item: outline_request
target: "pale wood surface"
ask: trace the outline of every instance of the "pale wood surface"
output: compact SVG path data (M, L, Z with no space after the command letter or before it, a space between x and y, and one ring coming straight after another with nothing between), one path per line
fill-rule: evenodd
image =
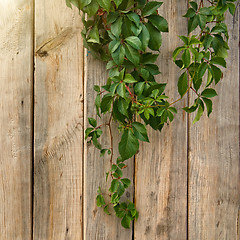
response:
M32 102L32 40L33 8L30 0L9 0L0 2L0 60L1 64L0 71L0 165L0 240L27 240L31 239L31 164L31 160L32 156L31 151L32 144L31 140L32 122L31 116Z
M175 105L179 110L177 117L169 126L165 126L161 133L149 129L149 134L150 144L145 143L141 144L139 153L136 158L135 176L136 190L136 206L140 213L139 218L135 225L134 239L138 240L151 239L162 239L181 240L186 238L187 206L187 115L183 113L181 109L187 103L186 100ZM187 20L182 18L187 8L187 0L172 0L162 6L160 13L169 21L169 34L163 34L163 44L158 63L160 70L162 73L159 78L159 82L168 82L167 93L170 97L169 101L171 102L179 98L177 91L177 83L179 70L172 61L172 52L178 46L180 42L176 37L178 35L186 35Z
M65 239L82 239L82 186L83 124L83 49L81 37L81 19L76 10L73 11L67 8L64 1L47 1L37 0L35 4L35 42L36 46L35 51L35 88L34 137L35 150L34 169L34 223L33 232L35 240L39 240L54 239L58 240Z
M214 239L223 240L238 240L240 227L239 222L240 190L239 175L239 56L238 52L239 34L238 12L233 20L229 15L227 23L230 34L230 39L229 44L231 50L227 62L227 69L224 73L224 77L217 87L217 91L220 96L213 99L213 111L209 119L205 115L199 122L194 125L190 124L190 141L189 164L189 239L210 240ZM194 116L191 116L192 123Z
M186 105L187 101L176 104L179 112L175 120L160 133L149 129L149 137L151 144L142 143L134 164L134 160L128 160L128 168L124 170L124 175L135 181L135 186L131 185L126 195L131 199L135 198L136 206L140 213L139 219L129 231L121 227L120 220L113 216L107 216L102 209L97 207L95 199L99 185L104 191L110 187L105 181L105 172L110 169L109 157L100 158L99 151L83 140L83 131L88 125L87 118L96 116L94 104L95 96L92 85L105 82L107 77L106 66L83 51L81 35L81 19L76 8L73 12L65 6L65 1L35 0L35 28L33 28L33 8L31 0L1 0L0 5L0 57L1 63L0 84L0 240L60 240L64 239L89 240L152 240L157 239L184 240L239 240L240 227L239 138L239 61L238 49L239 37L238 31L239 27L238 16L229 17L228 24L230 32L230 52L228 60L228 69L224 73L224 79L217 87L219 96L213 100L213 112L209 119L205 116L195 125L191 125L194 115L190 118L189 133L187 125L188 117L180 108ZM187 21L181 17L187 10L187 0L170 0L161 7L161 14L169 21L169 34L163 34L163 45L159 59L159 67L162 72L158 79L159 82L168 82L167 92L172 101L178 98L177 89L178 68L172 63L171 57L172 51L180 44L175 35L186 35ZM119 134L116 126L114 126L115 157L117 157L117 145ZM109 135L101 140L104 146L109 146ZM35 94L33 100L33 74L35 68ZM35 29L35 49L33 50L33 29ZM32 183L34 188L33 207L31 198L32 192ZM34 127L32 112L34 99ZM33 64L33 52L35 52L35 66ZM32 163L32 151L34 151L34 162ZM34 150L32 144L32 136L34 136ZM107 121L108 116L101 121Z
M132 239L132 230L122 228L120 220L114 215L113 208L111 211L114 216L109 216L104 213L102 208L98 208L95 201L97 194L98 187L100 186L104 192L108 192L110 180L106 184L105 177L105 173L110 170L111 167L107 153L104 158L100 158L99 150L98 150L92 145L87 145L85 141L84 150L85 151L84 158L84 239L104 240L113 239L117 239L128 240ZM93 90L93 85L105 84L107 79L107 74L105 65L99 61L94 59L89 53L85 62L86 69L85 74L85 99L84 103L85 109L84 113L85 117L85 129L88 125L89 127L87 117L96 117L95 105L94 104L96 94ZM114 163L119 155L118 150L119 133L116 124L113 124L114 154ZM128 167L123 170L124 177L127 177L133 181L133 159L129 159L127 163ZM110 139L108 128L103 128L104 131L103 135L103 139L101 139L101 143L107 148L109 147ZM133 199L133 185L130 186L126 193L129 199ZM108 121L110 115L106 115L102 120L102 122L98 121L99 124ZM109 201L108 196L105 201Z

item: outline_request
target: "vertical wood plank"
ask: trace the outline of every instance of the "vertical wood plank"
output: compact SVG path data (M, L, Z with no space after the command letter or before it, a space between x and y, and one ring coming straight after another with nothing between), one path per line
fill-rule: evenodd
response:
M188 103L185 100L174 105L179 109L179 113L176 118L169 126L165 126L161 133L149 129L149 133L150 145L145 143L141 144L140 148L140 152L136 157L135 177L136 189L135 199L137 207L139 211L139 218L135 225L134 239L138 240L151 239L166 239L177 240L186 239L187 205L187 116L181 112L181 107ZM187 31L187 20L182 18L187 8L187 0L172 0L164 3L160 12L167 20L169 24L169 33L163 35L163 44L159 58L159 68L162 73L159 77L158 82L167 82L167 95L170 96L170 102L179 98L177 91L177 81L179 74L179 70L172 61L172 52L178 46L180 42L177 37L179 35L185 35Z
M105 173L110 170L111 167L107 153L105 158L100 158L99 150L92 145L85 144L84 151L85 149L84 160L84 239L88 240L89 239L100 240L119 239L128 240L132 239L132 232L130 229L126 230L121 225L120 219L115 216L113 209L112 210L113 215L109 216L103 212L103 209L96 206L96 198L99 185L103 191L107 192L110 186L105 180ZM96 93L93 90L94 85L105 85L107 78L106 66L101 62L94 59L89 53L86 62L85 93L85 128L87 127L88 123L87 117L96 117L95 105L94 105ZM113 132L114 156L113 160L115 161L118 156L118 149L119 135L117 125L114 123L112 128ZM133 183L133 159L129 159L127 163L128 167L123 171L124 177L128 177ZM108 136L105 140L102 136L101 144L107 148L109 148L110 138L108 129L104 128L103 136ZM127 198L132 199L133 197L133 185L126 192ZM103 117L102 122L98 121L98 123L107 122L110 116Z
M224 78L217 86L218 97L213 99L213 111L209 119L205 116L199 122L194 125L190 125L190 143L189 162L190 166L189 179L189 239L197 239L201 240L206 239L239 239L239 210L240 198L239 191L240 187L239 178L239 56L238 52L239 34L238 12L233 20L230 15L227 22L230 38L229 44L230 48L229 56L227 62L227 69L224 73ZM193 115L190 120L193 121Z
M35 146L34 175L34 240L59 239L82 239L82 166L83 144L83 49L81 35L81 19L77 10L74 11L67 8L64 1L52 0L35 0L35 28L36 62L35 81L34 142Z
M0 60L1 64L0 79L0 175L0 239L6 239L27 240L31 238L31 163L32 155L31 151L32 141L32 121L31 117L32 103L32 65L33 11L32 1L28 0L9 0L0 2Z

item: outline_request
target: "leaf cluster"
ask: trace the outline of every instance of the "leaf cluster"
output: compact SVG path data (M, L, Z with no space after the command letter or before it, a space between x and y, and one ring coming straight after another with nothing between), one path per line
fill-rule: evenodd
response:
M103 207L105 213L110 214L109 206L112 206L116 216L122 219L121 223L123 227L129 228L132 221L137 219L138 213L131 201L121 202L121 198L131 183L130 179L123 177L123 169L127 167L125 161L133 157L139 151L139 141L149 142L146 125L150 125L153 129L161 131L164 126L173 120L177 110L173 105L184 97L191 90L197 96L191 106L182 109L188 113L197 112L193 123L197 122L206 108L208 116L212 113L212 98L217 96L215 86L223 77L222 68L226 68L226 59L229 48L228 43L229 36L227 27L224 21L227 9L233 16L235 9L235 0L211 0L205 1L201 0L199 4L195 1L191 1L184 17L188 18L188 36L179 36L183 44L173 51L173 60L180 70L180 74L177 82L180 98L173 102L169 102L169 97L165 94L166 83L156 81L156 77L160 72L156 63L162 43L162 34L168 31L168 21L159 14L158 10L164 2L140 0L66 0L67 6L76 6L82 14L82 19L84 26L82 33L84 45L91 53L95 57L105 62L108 73L108 78L104 86L95 85L94 89L96 93L95 104L98 117L107 114L111 117L108 122L98 125L96 119L88 118L90 126L85 130L85 138L99 150L102 157L108 152L111 168L106 174L106 181L111 178L109 192L104 194L100 188L96 199L98 207ZM119 156L115 161L113 157L113 146L111 125L112 121L118 122L121 139L118 145ZM108 126L111 139L109 149L102 148L99 140L102 134L101 126ZM105 200L107 195L110 201Z

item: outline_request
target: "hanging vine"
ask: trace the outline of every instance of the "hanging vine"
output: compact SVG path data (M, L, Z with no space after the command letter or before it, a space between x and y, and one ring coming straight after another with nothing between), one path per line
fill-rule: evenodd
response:
M126 161L135 155L139 149L139 141L149 142L146 125L150 125L155 130L161 130L168 122L172 122L177 111L174 104L184 98L189 91L193 92L196 97L189 107L182 108L188 113L196 112L193 123L198 122L206 109L208 117L212 111L212 98L218 95L214 88L223 77L222 68L226 68L226 60L229 48L228 43L229 36L224 16L227 10L233 15L236 7L235 0L210 0L190 1L188 11L183 17L188 18L188 36L179 36L183 44L173 51L173 60L181 72L178 82L179 99L172 102L168 101L169 97L165 93L166 83L157 83L154 77L160 73L156 63L162 42L162 32L168 32L168 22L157 12L164 2L141 0L65 0L68 7L76 6L82 13L82 20L84 27L82 34L84 45L91 53L95 57L107 63L106 68L109 76L104 86L95 85L96 97L95 101L96 111L99 118L103 115L109 114L108 121L100 125L97 124L97 120L93 118L88 118L90 126L85 131L85 138L100 150L100 156L108 155L111 166L110 170L106 174L106 181L111 178L111 185L108 192L102 192L100 187L96 199L97 207L103 207L105 214L110 214L109 206L113 206L116 216L122 219L121 223L123 227L129 228L132 221L138 218L138 212L131 201L122 201L121 198L131 183L130 179L123 177L123 170L127 167ZM118 145L119 158L115 159L113 153L112 121L118 122L121 139ZM99 142L102 132L101 127L108 126L110 137L109 149L104 149ZM142 122L136 121L140 117Z

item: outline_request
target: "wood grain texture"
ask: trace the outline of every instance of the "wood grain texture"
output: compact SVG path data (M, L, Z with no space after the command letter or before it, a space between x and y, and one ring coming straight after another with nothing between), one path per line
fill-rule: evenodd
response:
M35 148L34 171L34 214L33 218L34 224L33 230L35 240L41 240L82 239L82 183L83 139L83 49L81 35L81 20L77 10L72 10L67 8L64 1L55 0L51 1L36 0L35 7L35 36L36 52L35 81L34 141Z
M84 239L104 240L114 239L123 240L128 240L132 239L132 232L130 229L126 230L121 225L120 219L115 216L112 208L111 211L114 216L109 216L104 213L102 208L98 208L96 205L96 198L99 185L103 191L107 192L110 186L110 180L106 184L105 177L105 173L111 169L111 167L107 153L104 158L100 158L99 150L98 150L92 145L85 144L84 151L85 149L84 160ZM94 85L105 85L107 78L106 65L95 59L89 54L85 62L86 69L85 80L85 122L85 129L88 125L87 117L96 117L95 105L94 104L96 95L93 90ZM114 145L114 163L118 155L118 143L120 139L116 123L112 125ZM123 176L133 180L133 158L127 161L128 167L123 170ZM110 137L108 128L103 128L103 137L101 140L102 145L109 149ZM133 185L126 191L125 200L127 195L127 197L132 200L133 196ZM102 118L102 122L108 121L109 115ZM98 124L102 124L99 120ZM106 202L110 200L106 198Z
M189 178L189 239L208 240L239 240L239 212L240 196L239 191L240 187L239 178L239 57L238 52L239 32L238 14L236 13L234 20L229 14L227 23L230 37L229 45L230 51L227 63L227 69L224 73L224 78L217 86L218 97L214 98L213 103L213 111L209 119L205 116L196 124L190 126ZM193 115L190 120L193 121Z
M139 153L136 157L135 178L136 190L135 199L137 208L139 211L139 218L135 225L134 239L138 240L151 239L162 239L181 240L186 239L187 205L187 116L181 112L181 108L186 104L186 100L174 105L180 110L175 120L168 126L164 127L161 133L149 129L149 133L150 145L145 143L141 144ZM162 73L159 77L158 82L167 82L167 94L170 98L169 101L171 102L179 98L177 91L177 82L179 74L179 70L172 61L172 52L178 46L180 42L176 36L186 34L187 20L182 18L187 8L187 0L172 0L162 5L160 13L166 18L169 23L169 33L163 35L163 44L158 62L159 68Z
M31 151L32 143L31 139L32 125L31 113L32 109L32 49L33 46L32 41L33 33L32 29L33 21L33 7L30 0L11 0L0 2L0 60L1 64L0 79L0 175L0 240L7 240L13 239L18 240L31 240L31 163L32 155Z

